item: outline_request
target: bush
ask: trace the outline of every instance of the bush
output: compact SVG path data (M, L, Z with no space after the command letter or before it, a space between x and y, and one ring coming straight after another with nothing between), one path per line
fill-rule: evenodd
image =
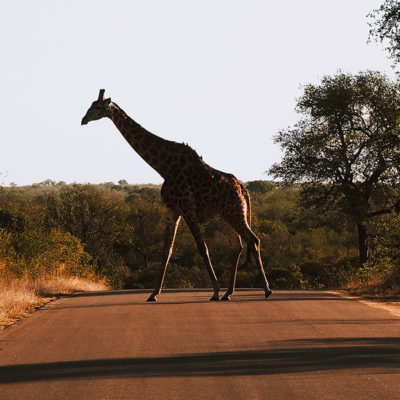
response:
M14 275L13 271L15 267L16 263L16 253L13 247L12 242L12 234L8 232L4 229L0 229L0 277L7 278Z
M343 259L336 263L332 264L313 262L306 262L301 264L300 269L305 279L307 280L309 287L316 289L339 288L343 288L352 280L358 269L358 258L350 258L348 259Z
M307 280L304 279L303 275L299 266L293 264L285 268L274 268L270 271L269 275L271 286L277 289L303 289L307 288L308 284Z
M75 185L71 187L64 188L58 192L50 194L47 198L45 224L48 229L56 228L79 239L84 246L86 252L90 254L96 266L97 274L107 277L111 286L115 288L121 288L128 272L122 254L117 249L130 248L130 243L133 232L133 228L128 222L129 207L118 192L113 192L90 185Z
M383 234L370 258L364 267L359 269L354 279L357 285L365 289L368 288L375 292L392 294L400 292L400 217L397 215L384 218L382 222Z
M20 234L12 234L0 229L0 260L2 267L2 276L10 276L19 278L23 277L32 278L44 277L65 276L94 277L95 272L95 268L91 262L91 257L84 250L82 245L79 240L68 233L64 233L58 230L53 229L48 233L38 230L26 230Z
M109 285L114 288L153 288L161 264L166 209L161 199L159 186L132 186L121 180L117 186L112 182L100 185L70 185L47 182L26 187L0 188L0 276L7 274L13 276L69 275L106 277ZM345 223L342 216L332 209L324 213L299 207L297 202L299 191L297 187L284 187L270 182L257 181L246 186L252 193L252 229L261 239L261 253L267 276L273 288L335 288L347 282L353 274L353 281L365 281L379 275L379 282L387 282L387 287L399 281L399 221L388 215L371 259L371 265L357 276L353 264L353 255L357 255L357 234ZM211 287L209 276L186 223L182 219L177 236L174 251L166 274L165 287ZM227 287L231 269L231 246L220 218L214 218L201 226L209 249L212 262L221 284ZM253 259L249 265L238 270L236 287L260 287L257 268ZM242 263L246 253L246 247L242 254Z

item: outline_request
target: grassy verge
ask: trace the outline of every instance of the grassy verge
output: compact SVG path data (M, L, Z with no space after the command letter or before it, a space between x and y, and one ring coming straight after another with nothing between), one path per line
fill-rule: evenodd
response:
M89 291L104 290L108 289L104 282L93 282L82 278L70 277L68 278L63 277L31 280L27 279L0 279L0 329L11 324L17 320L25 316L35 308L40 306L54 299L61 294L67 294L79 291Z
M365 267L359 271L357 275L346 284L344 288L348 293L364 297L375 298L381 300L400 300L400 287L398 273L393 277L393 273L389 274L384 271L380 271Z

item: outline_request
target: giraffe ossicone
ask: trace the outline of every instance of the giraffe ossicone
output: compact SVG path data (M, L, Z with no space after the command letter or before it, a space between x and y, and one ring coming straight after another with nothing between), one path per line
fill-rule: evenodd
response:
M231 174L216 170L204 162L202 158L189 145L167 140L151 133L137 123L124 112L117 104L112 102L110 98L104 99L105 89L100 89L98 97L89 108L82 120L81 125L106 117L112 120L115 125L132 148L154 169L165 179L161 189L161 196L167 208L167 218L161 264L155 287L147 301L155 301L161 291L167 267L171 256L176 235L181 218L184 218L195 240L208 272L213 288L214 293L210 300L219 300L220 285L213 268L205 241L199 224L218 214L229 226L229 237L232 248L230 256L231 270L228 288L221 300L230 300L230 295L234 292L238 263L243 248L242 239L246 242L249 252L253 257L257 265L261 282L266 298L272 293L266 277L260 254L260 240L251 229L251 205L250 196L243 184Z

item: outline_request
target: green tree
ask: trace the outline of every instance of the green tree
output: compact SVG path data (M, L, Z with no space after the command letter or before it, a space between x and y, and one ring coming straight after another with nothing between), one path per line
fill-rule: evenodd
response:
M263 194L268 192L274 189L275 185L273 182L260 180L254 180L256 181L251 181L246 184L246 187L250 192L255 193L259 193Z
M97 188L92 185L75 185L71 188L63 189L48 196L47 203L46 226L50 229L56 227L77 237L84 245L86 250L93 258L100 270L99 272L109 277L113 286L117 287L122 285L123 276L127 271L118 249L125 246L129 247L133 233L133 228L127 221L129 210L128 206L118 194Z
M150 262L160 260L164 236L165 214L165 208L161 202L155 201L150 202L145 199L130 199L130 204L129 221L134 228L131 247L137 258L134 267L143 266L147 269Z
M373 216L399 209L399 202L395 203L394 199L400 179L400 131L399 127L400 107L400 86L378 72L367 71L355 75L340 73L333 76L325 76L319 85L306 85L302 96L298 99L297 110L303 116L297 124L276 134L275 141L285 150L281 163L273 165L269 172L277 178L282 178L286 184L302 183L300 202L307 207L314 206L323 209L337 207L356 224L358 231L360 262L364 264L368 257L368 243L367 220Z
M371 12L368 16L371 22L369 22L370 28L370 38L385 44L385 49L389 52L390 58L394 61L394 65L400 63L400 4L398 0L385 0L383 4L377 9Z
M400 290L400 215L387 215L379 219L379 227L383 234L377 245L373 255L367 264L370 270L370 276L366 275L368 283L375 283L377 276L380 280L379 289L389 292L398 294Z

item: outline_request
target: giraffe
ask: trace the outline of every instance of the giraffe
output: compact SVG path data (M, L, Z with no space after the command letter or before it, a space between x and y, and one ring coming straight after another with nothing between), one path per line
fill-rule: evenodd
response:
M199 224L216 215L220 215L230 228L230 240L232 247L232 251L230 255L231 267L228 289L221 300L229 300L234 290L238 263L243 248L242 239L247 243L249 258L251 254L256 262L266 298L270 296L272 292L268 283L260 256L260 241L250 228L251 214L250 195L243 185L231 174L222 172L211 167L188 145L166 140L149 132L131 118L115 103L110 98L104 99L105 90L101 89L97 99L92 104L83 118L81 124L85 126L88 122L106 117L110 119L133 149L154 169L165 179L161 189L161 196L167 208L167 215L162 260L154 290L146 301L155 302L161 291L167 267L171 256L178 227L183 216L193 236L206 267L213 287L213 295L210 300L220 300L219 296L220 286L212 265L207 247Z

